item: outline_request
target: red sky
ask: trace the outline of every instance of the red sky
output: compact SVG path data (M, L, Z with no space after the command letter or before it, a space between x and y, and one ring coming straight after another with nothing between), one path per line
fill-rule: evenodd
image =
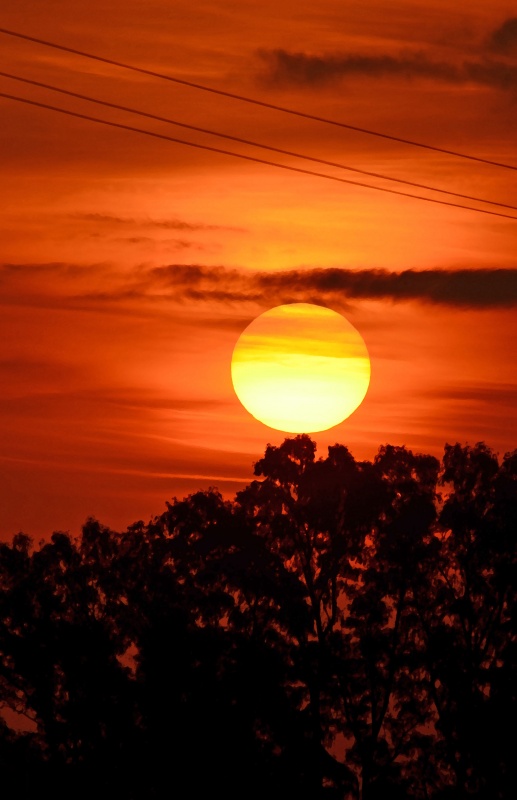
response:
M348 445L356 458L372 458L380 444L390 443L440 455L446 442L485 442L501 454L517 447L517 318L517 221L298 174L105 126L0 98L1 215L0 288L0 416L1 539L23 530L37 539L59 529L77 532L88 514L117 529L162 512L166 499L215 485L228 497L252 478L252 466L268 443L280 444L285 436L255 421L240 405L231 386L230 359L238 335L256 315L281 302L321 302L345 314L365 338L372 361L372 383L364 403L346 422L315 438L321 456L335 441ZM517 20L514 2L475 0L464 7L442 0L382 2L207 2L194 5L182 0L70 3L63 0L5 0L0 11L0 27L218 89L394 136L517 166ZM364 170L517 206L516 172L331 126L189 88L1 34L0 70L164 117ZM517 211L429 192L283 156L71 98L1 77L0 92L180 138L327 174L514 215Z

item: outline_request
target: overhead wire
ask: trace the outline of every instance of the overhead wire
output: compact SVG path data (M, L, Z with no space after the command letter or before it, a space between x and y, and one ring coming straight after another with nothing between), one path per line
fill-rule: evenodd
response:
M517 165L501 162L408 139L323 117L287 107L274 104L254 98L230 92L172 76L167 74L108 58L8 29L0 27L0 33L69 53L167 81L180 85L262 107L321 123L335 126L363 134L373 136L407 145L432 151L496 167L517 171Z
M49 84L6 72L0 71L0 76L20 82L100 105L180 127L190 130L222 138L273 152L340 169L371 177L390 181L420 189L431 191L466 200L488 204L517 211L517 206L461 193L375 172L364 170L339 163L257 142L233 135L197 126L129 107L96 98Z
M87 115L7 93L0 92L0 97L81 119L112 127L137 133L199 149L245 160L315 177L396 195L475 212L517 221L517 217L505 213L478 208L435 198L421 196L387 187L377 186L336 176L318 172L287 164L282 164L253 156L226 150L205 144L196 143L159 133L116 122Z

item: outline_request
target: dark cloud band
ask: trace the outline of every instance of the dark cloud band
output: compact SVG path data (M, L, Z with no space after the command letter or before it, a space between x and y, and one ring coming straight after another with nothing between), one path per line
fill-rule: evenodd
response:
M395 55L387 54L376 55L350 54L316 55L299 52L292 52L282 49L259 51L259 56L265 64L265 70L258 76L269 85L286 86L317 86L354 76L375 78L394 77L412 79L428 79L450 84L464 84L471 83L506 90L517 88L517 67L503 61L484 58L478 61L466 61L460 64L430 59L425 53L418 52ZM510 32L504 41L512 41Z
M490 48L494 51L506 55L517 54L517 17L506 19L503 24L493 32L489 42Z
M517 269L408 270L397 272L380 269L353 270L336 268L322 269L301 269L278 272L242 272L220 268L181 265L177 267L169 266L153 270L153 279L176 290L178 295L184 294L192 299L209 299L242 302L246 300L256 302L258 298L277 302L327 301L333 298L343 301L358 299L385 299L395 302L409 300L467 308L511 307L517 304Z
M154 303L164 301L184 304L193 303L272 305L293 302L308 302L343 305L354 300L384 300L392 302L410 301L469 309L509 308L517 305L517 268L450 269L406 270L397 272L384 269L308 268L271 272L207 266L198 264L172 264L150 268L140 267L128 274L119 274L108 265L79 266L70 263L0 265L0 282L4 304L24 300L31 304L56 302L60 305L79 305L106 311L111 304L115 309L129 303L134 309L148 301ZM97 288L85 291L84 278L95 271Z

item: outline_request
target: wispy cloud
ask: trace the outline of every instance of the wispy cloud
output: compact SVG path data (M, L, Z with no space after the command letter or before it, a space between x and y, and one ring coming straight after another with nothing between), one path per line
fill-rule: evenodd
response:
M496 399L499 406L504 406L514 409L517 403L517 384L503 383L499 384L491 383L485 383L478 385L470 385L463 387L456 384L449 386L442 386L426 390L425 396L435 399L444 399L451 401L479 406L479 404L493 406Z
M304 268L271 272L199 265L171 264L158 267L137 267L123 274L115 272L109 265L95 265L88 275L88 268L62 264L43 265L5 265L0 268L0 283L4 286L3 299L5 303L40 297L51 301L58 297L62 306L99 308L128 304L137 308L148 302L232 304L270 305L293 302L336 303L343 307L351 301L363 300L410 301L467 309L509 308L517 305L517 269L443 269L391 271L383 269ZM86 287L88 276L96 275L93 285Z
M187 249L201 251L207 251L206 247L196 242L190 241L183 239L160 239L159 242L162 246L166 245L169 250L183 251ZM158 240L148 236L129 236L125 237L115 237L112 241L134 245L153 246L157 244Z
M114 227L155 229L185 231L191 232L206 231L222 231L243 232L244 229L235 227L219 225L212 225L200 223L194 223L177 218L163 219L156 219L145 217L126 217L101 213L84 213L80 214L69 215L68 219L98 225Z
M8 387L13 380L20 384L33 386L41 382L56 382L69 380L77 371L76 365L69 363L63 363L54 358L36 358L27 356L23 358L6 358L0 359L0 375L4 386ZM4 396L0 401L5 399L5 390Z
M489 48L495 52L506 55L517 54L517 17L506 19L492 34L489 41Z
M465 61L459 64L448 61L434 60L423 52L403 52L395 55L391 54L374 55L354 53L323 54L319 55L282 49L262 50L257 53L265 66L258 75L260 80L271 86L286 87L295 86L316 87L352 77L419 79L427 79L449 84L473 84L506 90L517 88L517 67L500 60L486 58L476 61ZM508 42L507 47L512 43L513 29L501 38Z
M380 269L353 270L336 268L324 269L301 269L278 272L242 272L234 270L181 265L156 268L150 273L150 278L162 287L173 288L176 299L212 299L225 302L261 301L276 302L321 302L336 300L343 302L360 299L386 299L394 302L408 300L468 308L510 307L517 304L517 269L436 270L392 272Z

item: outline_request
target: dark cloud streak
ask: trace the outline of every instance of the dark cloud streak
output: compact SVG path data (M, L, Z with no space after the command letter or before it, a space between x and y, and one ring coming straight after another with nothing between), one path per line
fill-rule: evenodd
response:
M351 301L362 300L410 301L468 309L510 308L517 305L517 268L441 269L392 271L384 269L303 268L273 272L244 270L220 266L214 267L197 264L172 264L150 268L140 267L130 275L119 275L115 278L109 266L105 265L106 280L111 286L85 291L78 286L88 268L65 264L5 265L0 268L0 281L3 285L3 305L14 302L37 303L39 297L44 306L50 301L63 309L72 306L92 311L116 310L128 305L137 312L146 309L144 304L170 302L181 304L195 303L272 305L293 302L334 303L342 307ZM40 286L37 278L46 269L56 278L66 276L67 281L59 281L59 297L47 282ZM97 280L103 276L98 272Z
M498 28L492 33L489 44L490 49L495 52L507 55L517 54L517 17L513 17L508 19Z
M105 225L138 228L146 228L170 230L177 230L193 232L204 231L223 231L244 232L244 229L236 227L219 225L212 225L200 223L193 223L183 220L174 218L170 219L159 219L122 217L114 215L98 213L79 214L69 215L69 219L91 223Z
M479 405L493 406L496 401L498 406L505 406L513 409L517 404L517 384L499 384L491 383L465 387L456 385L446 386L441 386L425 392L425 396L434 399L445 399L463 404L465 403Z
M395 302L408 300L467 308L479 308L510 307L517 304L517 269L436 270L394 272L381 269L356 270L335 268L323 269L302 269L277 272L241 272L219 268L205 268L198 265L189 266L181 265L176 268L171 266L153 269L153 276L163 286L174 287L176 297L186 296L191 299L212 299L225 302L263 301L270 302L324 302L332 300L347 301L361 299L383 299Z
M260 50L258 54L267 67L260 75L260 80L270 86L288 87L293 86L317 87L326 84L330 84L352 76L375 78L392 77L410 79L428 79L449 84L462 84L471 83L506 90L517 88L517 67L498 60L485 59L478 61L466 61L459 65L449 62L432 60L423 52L406 52L396 55L331 54L315 55L302 52L292 52L282 49Z
M432 270L422 271L408 270L398 273L385 270L362 270L325 269L313 270L308 273L294 271L281 274L291 291L295 288L306 288L324 293L343 295L348 299L388 299L393 301L412 300L464 307L496 307L514 305L517 301L517 270ZM259 284L265 288L275 285L278 274L266 274L259 277Z

